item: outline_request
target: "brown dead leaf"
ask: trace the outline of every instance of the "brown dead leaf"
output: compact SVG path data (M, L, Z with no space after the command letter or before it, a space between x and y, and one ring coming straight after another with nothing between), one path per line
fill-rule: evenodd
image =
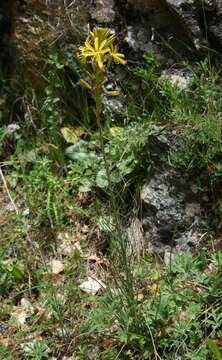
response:
M144 299L144 294L142 293L138 293L137 296L137 300L139 301L143 301Z
M215 267L211 262L205 270L204 269L204 274L207 275L215 271Z

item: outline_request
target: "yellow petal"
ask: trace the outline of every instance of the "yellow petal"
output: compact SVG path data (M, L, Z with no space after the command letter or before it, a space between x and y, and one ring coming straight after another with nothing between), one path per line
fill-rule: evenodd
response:
M95 50L98 51L99 49L99 40L97 36L95 39Z
M123 59L124 55L122 54L113 54L113 57L116 62L121 64L124 65L128 62L127 61ZM123 55L123 56L119 56L122 55Z
M98 53L96 56L96 60L98 65L100 69L102 69L104 65L101 57Z
M108 96L113 97L121 95L120 94L120 92L116 90L114 91L109 91L105 94Z

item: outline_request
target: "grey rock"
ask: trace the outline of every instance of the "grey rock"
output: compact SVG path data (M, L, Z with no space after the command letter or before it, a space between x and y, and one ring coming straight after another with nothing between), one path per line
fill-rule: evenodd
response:
M166 266L168 266L172 264L175 260L176 258L176 254L174 250L172 249L168 249L167 246L164 252L164 262Z
M168 166L157 163L153 174L150 174L147 180L144 184L141 191L142 213L142 223L145 239L149 244L150 249L159 254L164 256L165 247L170 246L181 250L199 246L204 235L204 231L205 223L201 214L201 205L194 190L195 188L194 184L187 175L176 170L169 168ZM173 130L155 125L151 129L152 136L158 138L157 147L165 146L167 152L175 146L176 146L175 135L173 140Z
M132 6L137 10L139 10L143 9L143 11L147 12L154 11L160 7L162 6L162 2L159 0L136 0L138 1L132 0L128 0L128 4Z
M197 9L194 0L166 0L166 2L169 8L177 17L181 24L185 29L189 37L197 49L200 49L201 45L203 45L204 39L204 33L202 28L200 27L199 22L197 16ZM200 1L200 5L201 7L201 3Z
M104 96L103 99L103 103L106 109L109 113L111 117L111 120L115 118L115 115L119 115L125 113L126 109L125 102L124 104L124 99L121 95L117 97L110 97Z
M221 50L222 44L222 0L164 0L160 1L148 0L126 0L130 10L140 16L138 21L134 20L134 24L129 24L128 32L126 40L132 48L143 49L148 42L151 46L160 42L163 48L164 42L168 41L170 46L180 53L180 55L189 54L189 48L185 46L192 44L194 48L204 54L207 45ZM133 33L136 29L137 40ZM151 33L151 35L147 37L147 33ZM140 30L137 29L139 25Z
M99 23L113 23L115 19L114 2L113 0L95 0L93 7L90 10L90 12L91 18L95 20Z
M184 71L176 69L167 69L162 72L162 74L160 80L169 80L172 84L173 85L177 86L180 90L183 90L187 88L189 84L193 77L193 73L192 72Z

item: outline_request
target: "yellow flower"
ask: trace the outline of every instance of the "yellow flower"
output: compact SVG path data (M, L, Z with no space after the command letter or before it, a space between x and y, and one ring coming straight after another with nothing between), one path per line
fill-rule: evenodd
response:
M118 53L118 50L116 45L111 44L110 47L110 54L114 60L114 61L123 65L124 65L128 62L125 59L125 55L121 53Z
M100 44L103 44L101 43L106 42L106 45L109 46L115 39L115 35L111 35L110 32L110 30L106 28L94 28L93 31L90 32L90 34L93 39L98 38Z
M103 69L105 60L105 54L109 53L110 51L110 45L114 42L115 38L115 35L110 35L110 31L108 29L102 28L94 28L92 32L88 35L84 45L84 46L80 46L81 56L83 60L87 60L88 57L93 58L96 62L100 69Z

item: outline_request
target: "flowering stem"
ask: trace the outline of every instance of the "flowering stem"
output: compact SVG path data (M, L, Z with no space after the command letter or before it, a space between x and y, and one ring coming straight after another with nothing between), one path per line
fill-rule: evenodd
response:
M108 187L111 195L112 188L111 177L110 171L105 152L105 148L103 132L101 125L102 102L102 88L100 87L96 87L93 92L93 96L95 103L95 109L96 123L99 130L100 138L100 145L102 153L105 169L108 183Z

